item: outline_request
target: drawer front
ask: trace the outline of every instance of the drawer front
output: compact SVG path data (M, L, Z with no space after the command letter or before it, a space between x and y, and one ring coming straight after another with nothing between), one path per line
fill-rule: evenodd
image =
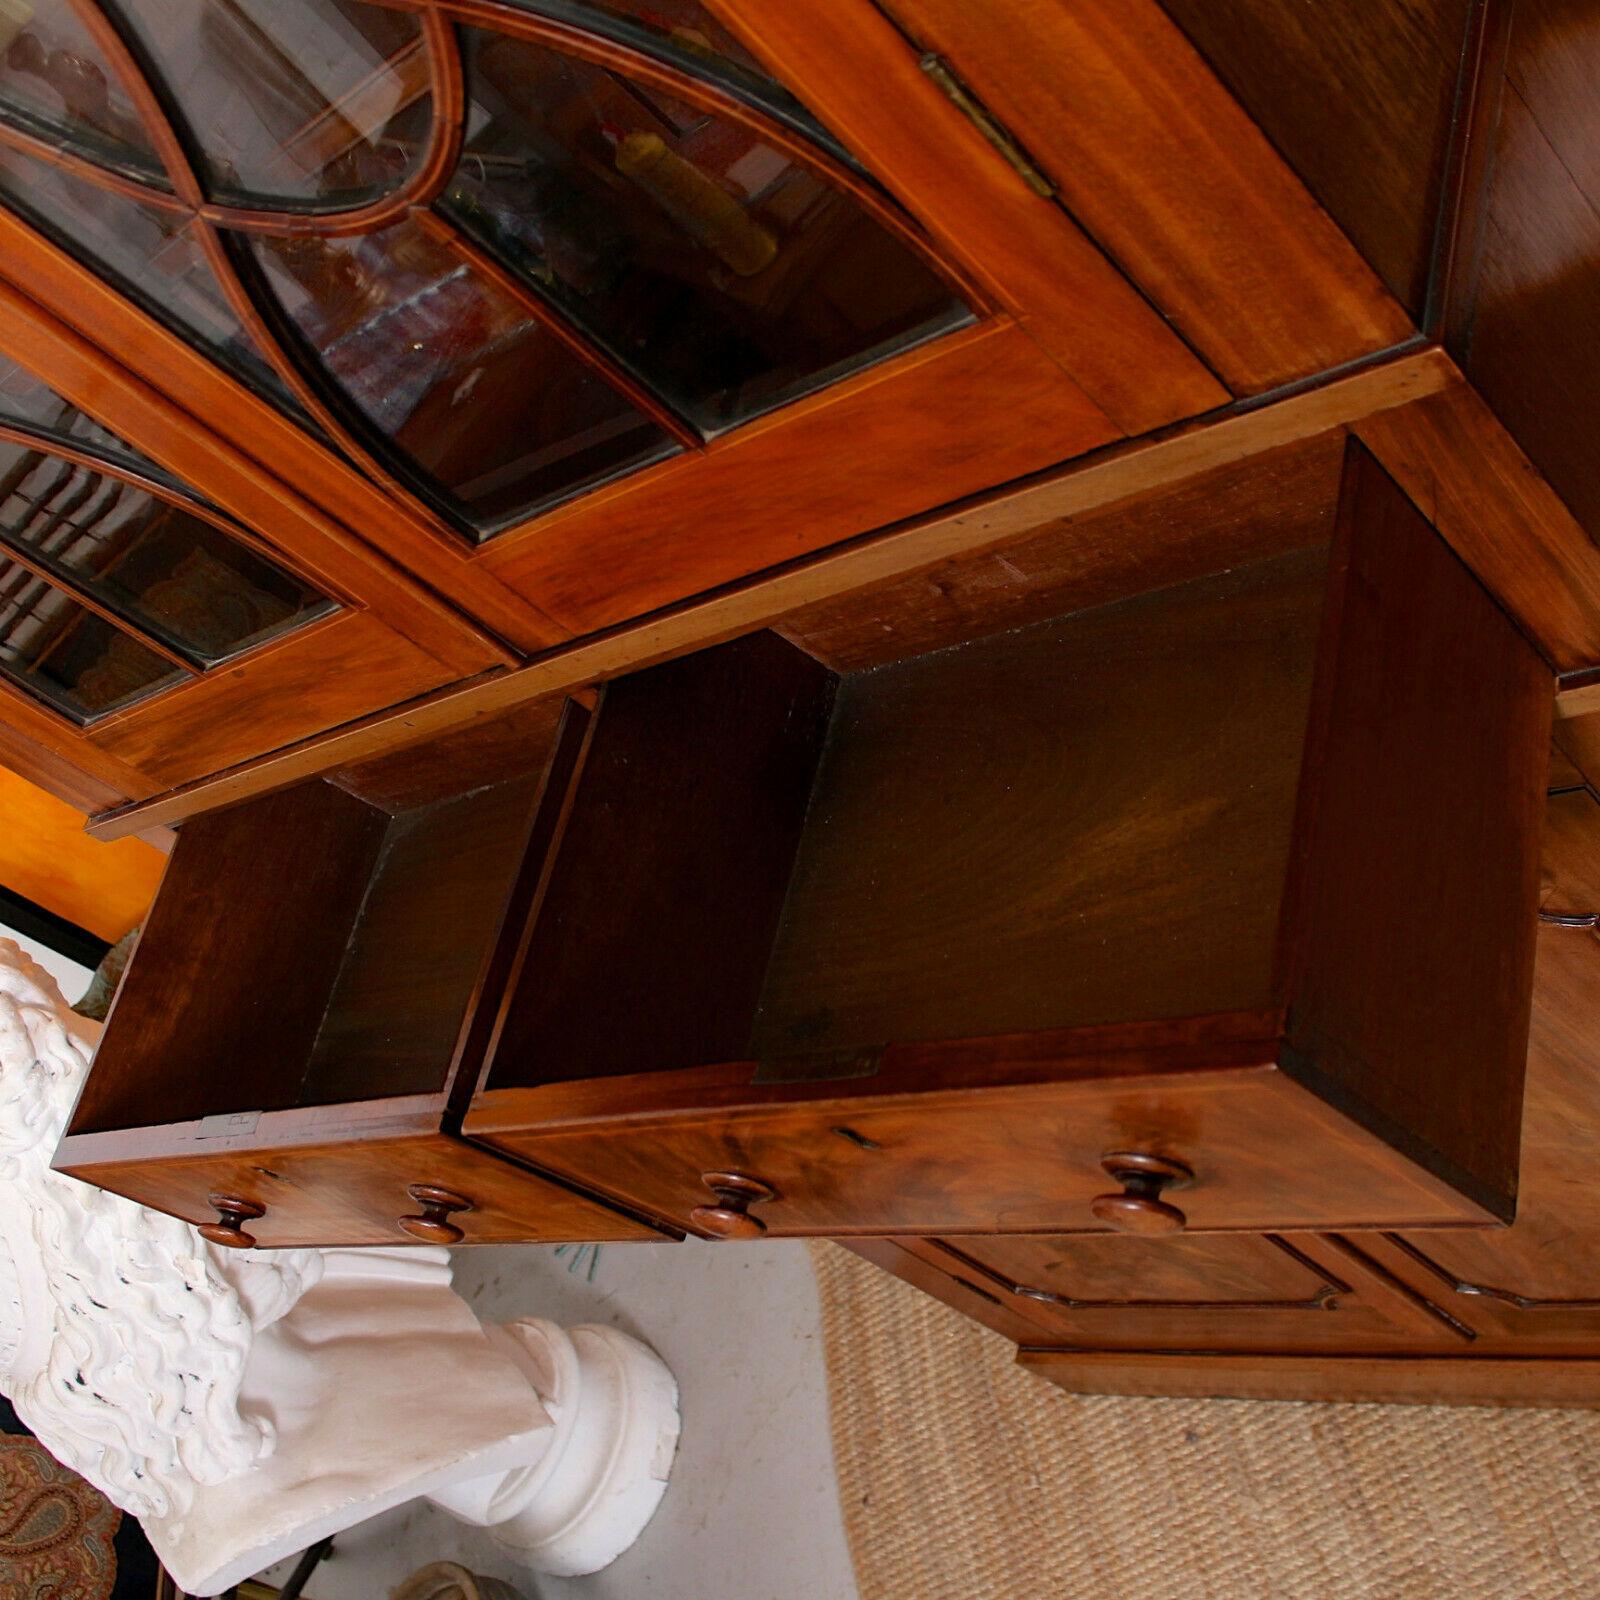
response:
M1132 1152L1175 1160L1192 1170L1193 1182L1161 1199L1180 1210L1190 1230L1361 1229L1427 1217L1444 1225L1489 1221L1474 1205L1272 1068L1249 1069L1146 1080L1105 1079L875 1100L870 1094L766 1107L599 1119L521 1128L468 1126L477 1138L700 1234L727 1237L919 1233L1104 1231L1091 1203L1119 1189L1101 1165L1109 1152ZM729 1175L752 1187L709 1182ZM746 1220L731 1229L724 1219L729 1212Z
M1354 1244L1315 1236L1219 1235L1160 1238L1077 1236L913 1241L907 1252L943 1276L950 1289L939 1297L993 1326L994 1312L978 1297L987 1296L1011 1316L1029 1319L1037 1330L1018 1343L1121 1351L1406 1352L1464 1349L1472 1342L1469 1330L1431 1299L1399 1284Z
M262 1211L247 1213L234 1225L264 1248L299 1246L389 1246L422 1243L590 1242L663 1238L658 1230L444 1134L317 1147L289 1147L70 1167L71 1174L152 1208L201 1225L218 1223L221 1208L210 1201L213 1194L238 1199ZM428 1186L469 1203L467 1210L438 1204L432 1209L408 1192L413 1185ZM409 1230L401 1225L407 1217L440 1222L461 1233L459 1242L426 1226Z

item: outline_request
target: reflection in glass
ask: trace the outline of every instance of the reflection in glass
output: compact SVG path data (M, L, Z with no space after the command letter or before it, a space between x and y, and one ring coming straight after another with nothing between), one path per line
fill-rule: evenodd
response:
M662 456L676 448L668 435L586 366L519 304L411 220L361 238L262 239L254 249L279 303L345 395L409 459L456 514L487 529Z
M620 41L681 66L701 77L718 81L803 132L848 163L849 156L798 101L696 0L513 0L526 9Z
M638 22L670 47L694 57L722 62L736 67L755 76L765 76L760 63L710 14L699 0L577 0L580 10L611 14Z
M0 423L12 423L67 441L125 463L152 477L169 476L115 435L76 408L30 372L0 356Z
M428 146L431 118L428 59L416 16L350 0L122 0L122 12L187 122L211 198L230 203L284 205L300 209L348 208L386 193L401 184Z
M90 721L184 679L183 671L90 611L66 593L0 554L0 671L78 721Z
M612 73L528 42L467 29L470 138L442 205L472 235L501 255L707 434L727 428L916 342L971 320L969 311L922 259L870 216L860 204L742 127Z
M252 386L292 413L293 403L234 315L184 217L96 187L28 157L0 148L0 201L180 334L184 334Z
M450 519L481 537L679 450L679 440L713 436L972 320L970 308L873 207L789 155L797 129L838 155L838 147L698 0L514 0L521 6L597 37L596 55L627 61L627 47L667 63L668 90L526 39L459 26L467 85L463 156L434 205L481 249L454 249L437 215L417 214L376 231L325 236L326 217L403 191L432 148L432 73L421 9L409 0L101 0L168 104L211 199L264 211L222 239L287 352L371 453ZM247 332L256 317L211 271L217 244L189 210L116 193L24 152L0 146L0 201L315 433ZM0 0L0 113L120 169L159 181L148 137L67 0ZM39 396L6 392L0 372L0 412L104 452L120 448L77 414L27 413ZM691 103L692 79L717 82L792 131L767 135Z
M6 0L0 7L0 113L15 125L55 143L63 144L84 156L166 187L166 181L142 124L116 74L77 17L69 0Z
M10 544L202 665L218 660L333 609L329 601L201 518L120 480L13 441L0 440L0 541Z

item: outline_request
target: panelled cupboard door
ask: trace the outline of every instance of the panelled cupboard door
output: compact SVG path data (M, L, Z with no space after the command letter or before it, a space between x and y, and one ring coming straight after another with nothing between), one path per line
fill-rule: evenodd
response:
M1471 1333L1423 1295L1409 1290L1369 1259L1358 1245L1337 1237L1262 1235L1148 1238L1109 1236L965 1238L866 1243L861 1253L1024 1345L1127 1351L1389 1352L1466 1350Z
M1509 1229L1457 1233L1407 1232L1390 1236L1384 1247L1387 1262L1477 1330L1485 1347L1502 1343L1545 1354L1592 1355L1600 1346L1600 1206L1585 1179L1600 1158L1600 1046L1594 1023L1600 1012L1600 942L1594 927L1600 908L1600 803L1584 788L1549 797L1544 852L1545 881L1536 965L1517 1218Z
M188 405L205 395L204 421L522 649L591 629L1228 401L1232 394L1033 173L1010 162L871 0L771 8L677 0L658 6L578 0L209 0L179 8L142 0L42 0L8 45L0 73L0 271L114 360Z
M503 658L487 639L453 619L363 552L341 552L332 539L280 548L247 521L159 465L21 365L0 362L0 686L8 726L4 755L24 774L87 810L184 781L454 680Z

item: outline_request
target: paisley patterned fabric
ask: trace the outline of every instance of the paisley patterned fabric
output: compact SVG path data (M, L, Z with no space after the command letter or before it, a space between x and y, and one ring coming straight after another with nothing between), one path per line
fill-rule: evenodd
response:
M9 1600L110 1600L116 1583L118 1560L113 1542L122 1516L102 1495L74 1473L57 1463L34 1439L23 1436L0 1436L0 1592Z

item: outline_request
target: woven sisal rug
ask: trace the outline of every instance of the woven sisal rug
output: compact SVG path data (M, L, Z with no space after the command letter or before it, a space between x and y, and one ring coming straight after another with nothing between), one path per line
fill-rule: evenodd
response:
M1010 1344L835 1246L813 1247L821 1297L839 1485L862 1600L1427 1600L1592 1600L1600 1595L1600 1413L1073 1397L1014 1367Z

